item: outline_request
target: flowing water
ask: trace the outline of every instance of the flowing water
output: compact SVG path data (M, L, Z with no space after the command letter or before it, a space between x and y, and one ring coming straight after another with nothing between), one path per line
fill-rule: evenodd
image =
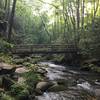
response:
M43 62L40 64L45 65L45 64L49 66L45 69L49 72L45 75L47 76L49 80L57 82L56 81L58 80L65 81L65 86L66 84L67 89L63 91L53 92L48 92L48 91L43 94L42 96L38 96L37 99L40 100L100 100L99 95L100 97L100 79L99 75L95 73L85 72L81 71L75 67L68 66L64 66L58 65L48 62Z

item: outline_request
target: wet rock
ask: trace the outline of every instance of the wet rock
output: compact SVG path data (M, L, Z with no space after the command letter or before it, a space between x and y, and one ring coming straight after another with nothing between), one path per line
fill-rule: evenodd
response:
M31 61L33 59L30 57L28 57L23 60L27 61Z
M100 64L100 60L98 59L94 59L96 58L92 59L86 60L82 63L82 67L79 69L86 71L90 71L91 70L96 72L100 72L100 66L99 68Z
M57 79L57 83L60 85L63 85L67 87L70 86L76 86L77 82L73 79L70 79L70 81L67 79L68 80L60 79L58 81Z
M13 66L5 63L0 63L0 75L7 74L11 74L15 72L16 67Z
M56 84L54 85L48 89L48 91L53 92L63 91L67 89L68 88L63 85L60 85Z
M92 85L87 82L84 82L80 84L77 84L77 87L81 89L85 90L89 92L92 92L93 90L92 86L90 86Z
M87 60L86 60L82 63L85 64L95 64L100 65L100 60L95 58Z
M100 96L100 89L95 89L95 94L96 96Z
M46 69L42 68L38 68L37 70L37 74L38 73L43 75L47 73Z
M86 82L84 79L81 78L77 80L77 84L80 84Z
M29 100L36 100L35 95L36 94L33 94L29 95Z
M36 96L37 95L42 95L44 93L39 89L35 89Z
M87 65L81 65L83 66L79 69L85 71L90 71L91 70L89 66Z
M19 59L21 58L17 55L13 55L13 59Z
M67 85L68 83L68 81L63 79L59 79L55 81L57 81L57 84L62 85Z
M39 90L39 94L42 90L44 92L45 91L49 88L55 84L51 82L39 82L36 86L36 91L38 92Z
M100 81L96 80L95 83L96 85L100 85Z
M24 66L20 64L21 65L16 65L16 68L19 68Z

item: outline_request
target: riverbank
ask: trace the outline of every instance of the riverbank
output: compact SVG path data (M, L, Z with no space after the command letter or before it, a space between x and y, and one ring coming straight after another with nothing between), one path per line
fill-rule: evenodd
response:
M89 83L85 85L91 85L91 81L93 82L92 83L92 84L99 83L100 79L99 78L95 78L97 77L95 73L94 75L95 77L93 80L90 81L87 81L87 79L84 80L83 76L85 76L82 74L85 74L87 78L87 74L83 72L76 72L79 70L75 70L71 67L69 65L61 66L62 60L61 56L58 57L59 63L60 64L56 65L53 63L47 63L49 62L44 63L40 63L38 62L45 61L53 61L55 62L56 60L51 60L52 57L50 56L44 56L34 55L22 57L14 55L15 56L1 54L0 59L0 71L3 73L0 73L0 98L1 100L5 99L6 100L26 100L24 99L31 100L35 100L37 97L38 99L39 100L43 100L38 98L41 98L42 97L37 95L41 95L46 96L49 95L47 96L53 95L52 96L56 93L57 97L58 99L60 91L63 96L63 92L67 90L68 91L69 89L73 94L76 90L76 88L78 84L79 84L79 87L81 83L81 89L82 87L82 86L85 82L88 82ZM83 93L82 96L84 93L83 88L82 92L79 88L77 95L79 96L79 94ZM93 97L92 98L96 97L93 94L91 97L89 93L89 97L87 95L86 98ZM69 93L67 91L66 94L68 96ZM81 76L82 75L81 79L77 76ZM56 54L54 59L56 58L57 60L57 58ZM45 100L50 100L46 98L47 99L42 99ZM53 100L53 97L50 98L52 98L51 100ZM87 93L87 91L84 92ZM46 95L44 93L46 92ZM51 93L49 94L48 92L49 92ZM74 67L76 66L75 64ZM74 85L74 90L73 88ZM58 63L57 61L56 63ZM67 73L67 77L66 75ZM78 83L76 82L80 82ZM96 91L98 91L97 89ZM75 100L77 100L76 98ZM86 100L88 100L87 98ZM71 68L73 69L70 69ZM76 77L73 77L74 76Z
M89 71L93 72L100 73L100 60L98 59L94 59L96 58L92 59L84 60L81 64L81 68L80 69L85 71Z

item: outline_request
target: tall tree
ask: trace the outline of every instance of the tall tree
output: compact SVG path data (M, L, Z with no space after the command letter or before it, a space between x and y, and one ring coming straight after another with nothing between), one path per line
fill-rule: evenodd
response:
M82 22L81 25L83 31L84 28L84 11L85 7L84 3L85 5L85 0L82 0L82 7L81 5L82 9L81 7L82 11Z
M80 27L80 0L77 0L77 29L81 28Z
M12 39L11 38L12 30L14 18L15 11L16 5L16 1L18 0L13 0L13 4L11 13L9 21L8 36L8 40Z

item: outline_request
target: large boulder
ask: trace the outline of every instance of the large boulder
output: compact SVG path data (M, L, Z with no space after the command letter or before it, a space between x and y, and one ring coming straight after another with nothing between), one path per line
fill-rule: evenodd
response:
M47 89L54 85L54 83L50 82L39 82L36 86L36 93L39 94L43 94L41 93L47 90Z
M16 67L13 66L5 63L0 63L0 75L7 74L11 74L15 72Z
M43 68L38 68L36 72L43 75L47 73L47 70Z
M21 67L23 68L16 68L15 72L19 74L25 73L31 71L25 67Z

